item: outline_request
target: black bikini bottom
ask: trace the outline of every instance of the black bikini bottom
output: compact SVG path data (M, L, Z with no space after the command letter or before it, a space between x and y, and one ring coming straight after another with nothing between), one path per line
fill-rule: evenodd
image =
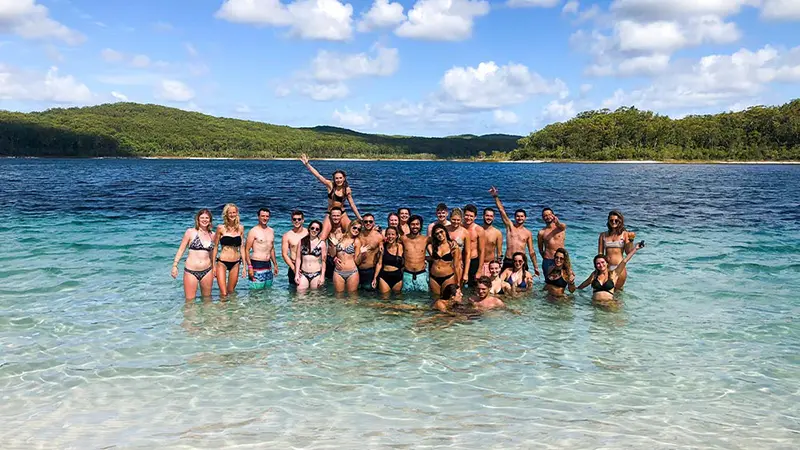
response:
M454 277L456 273L452 273L452 274L445 276L435 276L431 274L430 273L430 278L436 282L441 288L443 285L443 283L449 279Z
M240 262L240 260L234 261L225 261L218 259L217 258L217 262L224 264L228 271L232 271Z
M388 271L382 270L377 277L387 283L390 288L394 288L397 284L403 281L403 270L399 269L394 271Z
M188 273L194 276L199 281L201 281L205 276L207 274L212 270L212 266L202 270L192 270L185 268L184 269L185 273Z

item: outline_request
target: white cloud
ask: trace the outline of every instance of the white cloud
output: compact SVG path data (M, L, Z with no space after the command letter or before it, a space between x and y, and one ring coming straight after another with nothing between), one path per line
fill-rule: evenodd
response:
M664 72L668 68L671 56L662 54L654 54L650 55L633 57L622 61L618 66L618 74L623 76L646 75L652 75Z
M84 41L85 37L79 33L50 18L48 7L38 4L36 0L0 0L0 33L11 33L26 39L53 39L60 40L70 45L78 45Z
M124 63L132 67L141 69L149 67L151 64L150 58L146 55L141 54L135 55L127 55L124 53L108 48L101 50L101 56L103 60L109 63ZM162 62L158 62L157 65L162 66L166 66L169 64Z
M376 125L376 121L370 114L370 105L365 105L364 111L353 111L346 107L341 113L337 108L333 113L332 118L339 124L348 127L352 127L364 129L365 128L372 128Z
M562 93L567 89L561 80L547 81L537 73L531 71L524 65L511 63L500 67L493 61L479 63L478 67L453 67L446 72L440 83L444 95L446 99L467 108L478 109L494 109L509 105L522 103L532 96L539 94L555 94Z
M582 95L587 93L592 90L593 86L590 84L582 84L579 89L579 91Z
M395 27L407 19L403 11L403 6L399 3L392 3L388 0L375 0L371 8L366 13L362 13L362 17L357 26L358 31L363 32L367 32L383 28Z
M131 58L130 65L137 68L147 68L150 64L150 58L145 55L136 55Z
M46 74L24 71L0 64L0 99L7 100L18 100L49 101L59 103L79 104L93 101L96 97L85 84L79 82L72 75L60 76L57 67L51 67Z
M562 14L573 14L577 15L579 11L579 7L580 7L579 1L575 0L571 0L566 3L562 9Z
M311 75L318 81L324 82L343 81L355 78L373 76L389 76L395 73L399 66L399 60L397 48L374 47L376 54L373 59L367 53L349 54L339 54L321 50L312 62Z
M762 10L761 16L767 19L774 20L800 20L800 1L796 0L765 0Z
M473 25L475 18L488 14L490 7L488 1L482 0L418 0L408 14L408 19L395 30L395 34L402 37L430 40L455 41L465 40L471 37Z
M195 98L195 93L191 88L181 81L175 80L162 80L156 91L156 96L161 99L169 101L180 102L188 102Z
M290 35L306 39L312 39L338 41L349 40L352 36L352 17L353 9L350 4L344 4L336 0L297 0L286 5L277 0L226 0L216 13L214 17L232 22L263 26L289 27Z
M660 21L645 23L641 23L629 20L620 21L615 26L615 32L620 51L666 52L671 53L685 47L698 45L705 42L718 43L729 43L738 40L741 35L734 23L725 23L717 16L702 16L690 18L685 24L673 21Z
M509 0L505 3L510 7L535 7L550 8L555 6L559 4L562 0Z
M107 62L121 62L124 58L124 54L109 48L101 50L101 57Z
M116 99L118 101L124 102L128 102L128 97L125 95L121 93L114 91L111 92L112 97Z
M542 116L546 122L564 121L576 116L575 104L571 101L563 103L553 100L543 109Z
M343 99L349 95L349 90L348 86L340 82L336 82L332 83L300 83L295 86L293 90L297 91L302 94L316 101L328 101L338 99Z
M711 55L701 58L697 62L674 69L656 78L651 86L627 92L618 89L613 96L604 102L605 107L616 107L624 105L635 105L641 108L659 110L673 110L687 108L702 108L745 101L758 95L768 89L771 83L800 83L800 46L783 53L770 46L766 46L754 52L744 48L731 55Z
M739 13L743 6L757 6L762 0L640 0L615 0L610 7L611 11L623 16L647 21L654 20L676 19L694 16L711 15L725 17Z
M498 109L493 111L493 117L495 122L499 125L511 125L515 124L519 122L518 116L514 112L510 111L502 110Z

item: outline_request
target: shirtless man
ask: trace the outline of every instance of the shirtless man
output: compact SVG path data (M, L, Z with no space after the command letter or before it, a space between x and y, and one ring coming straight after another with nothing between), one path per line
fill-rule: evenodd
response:
M406 207L402 207L397 210L399 221L398 229L399 228L402 234L400 235L407 234L410 232L408 221L411 215L410 209Z
M472 204L467 204L464 209L464 226L469 234L469 238L470 245L469 254L471 259L465 263L467 270L467 282L469 287L475 287L477 275L485 259L485 232L483 228L475 222L477 215L477 207Z
M545 277L549 274L549 270L554 266L555 262L553 258L556 251L560 248L565 248L566 224L560 222L558 218L550 208L544 208L542 212L542 218L546 225L538 232L537 239L537 245L540 253L543 259L542 263L542 267Z
M258 224L248 232L245 247L244 258L247 265L251 289L259 289L272 286L274 275L278 274L276 255L274 247L274 230L268 224L271 214L269 208L261 208L258 212Z
M426 250L428 239L420 234L422 228L423 220L419 215L412 215L409 220L409 233L402 237L402 244L404 248L404 266L403 291L420 291L427 292L429 289L429 277L426 268Z
M481 276L490 276L489 263L492 261L499 261L502 256L503 236L502 232L493 226L495 215L495 211L491 208L485 208L483 214L483 228L485 235L485 246L482 271Z
M436 213L437 221L432 223L428 226L427 232L427 236L430 236L432 229L435 224L439 223L448 228L451 224L448 218L449 214L449 210L446 204L440 202L437 206Z
M509 268L513 268L513 260L512 255L517 252L525 252L526 246L534 268L534 274L539 277L539 272L537 259L533 244L532 233L524 227L527 216L523 209L519 209L515 211L515 223L511 222L499 198L499 192L497 188L492 186L489 191L494 198L497 207L501 214L507 233L507 242L505 256L504 255L502 270Z
M282 250L282 257L288 268L288 278L290 286L296 286L295 278L294 265L295 258L302 238L309 233L304 227L304 212L296 210L291 213L292 229L283 235L281 244Z
M489 295L492 282L488 277L480 277L477 281L477 288L476 286L477 297L472 297L469 299L474 307L480 311L484 311L496 308L504 308L505 306L503 301L495 297Z
M375 277L375 267L377 263L378 254L384 239L382 234L375 229L375 217L371 214L367 213L362 216L363 227L360 235L361 247L361 251L364 255L361 261L358 265L359 277L361 288L367 290L374 290L372 287L372 282Z
M333 274L336 267L335 260L335 248L346 232L343 217L345 212L341 207L335 206L330 209L329 216L331 224L330 230L323 229L320 235L320 239L324 241L327 239L326 244L329 250L327 254L325 276L326 279L333 279Z

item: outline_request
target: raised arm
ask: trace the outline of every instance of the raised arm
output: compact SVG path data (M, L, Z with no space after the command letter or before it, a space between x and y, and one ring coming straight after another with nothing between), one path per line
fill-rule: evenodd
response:
M614 271L618 276L637 251L644 247L644 241L641 241L639 244L635 245L633 249L617 267Z
M185 232L178 250L175 255L171 271L171 275L173 278L177 278L178 270L178 265L190 241L191 234L193 229L187 229Z
M357 219L362 220L362 218L353 200L352 191L348 186L346 193L347 199L347 200Z
M302 154L300 157L300 160L309 171L313 175L330 190L333 188L333 183L322 175L310 164L310 160L306 154Z
M497 207L500 213L502 220L504 224L507 229L511 229L513 225L507 214L501 201L499 198L499 192L496 187L492 186L489 191L495 201Z

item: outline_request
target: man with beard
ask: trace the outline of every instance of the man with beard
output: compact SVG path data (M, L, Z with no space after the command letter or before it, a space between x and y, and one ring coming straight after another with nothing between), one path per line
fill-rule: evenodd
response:
M497 188L492 186L489 191L494 198L497 207L500 212L507 231L507 244L502 269L513 268L513 254L519 252L525 253L526 248L533 264L535 276L539 276L539 272L537 259L532 240L532 233L524 227L527 216L525 210L521 209L516 210L514 214L515 222L512 223L505 210L499 198L499 192Z
M295 278L294 263L297 252L302 238L309 233L304 227L304 213L298 210L294 210L291 215L292 227L294 227L283 235L281 244L282 250L282 257L288 268L288 278L290 286L296 286Z
M481 266L484 260L485 244L485 234L484 229L475 222L477 215L477 207L472 204L467 204L464 209L464 226L469 234L470 249L469 250L470 260L465 262L465 268L467 272L467 280L469 288L476 286L476 277Z
M379 251L383 240L382 234L375 229L375 220L372 214L367 213L362 216L362 221L363 227L360 235L361 245L361 253L365 254L358 265L359 279L362 289L369 290L373 290L371 283L375 277L375 268Z
M542 269L545 277L549 274L549 270L554 266L555 262L553 258L556 251L560 248L565 248L566 225L560 221L551 208L544 208L542 212L542 218L546 225L538 232L537 241L539 251L543 259L542 264Z
M483 212L483 228L485 235L484 241L485 245L484 256L483 261L482 276L490 276L489 265L490 261L500 261L502 256L503 236L502 232L493 226L495 215L495 211L491 208L486 208Z
M427 292L429 288L429 277L426 268L426 250L428 239L420 234L423 222L423 219L418 215L413 215L409 220L409 233L402 237L402 242L404 250L404 266L403 291L420 291Z

